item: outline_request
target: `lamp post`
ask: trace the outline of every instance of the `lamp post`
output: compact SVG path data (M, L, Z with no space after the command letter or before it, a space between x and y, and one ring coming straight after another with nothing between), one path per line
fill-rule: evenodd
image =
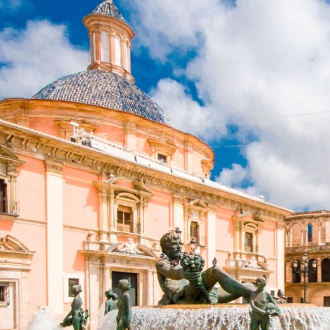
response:
M298 274L303 276L304 280L304 298L303 303L306 303L306 299L307 283L307 277L312 274L315 273L317 265L317 264L316 260L313 260L312 265L312 269L308 269L308 260L306 252L304 255L303 253L303 258L301 262L301 266L299 270L297 269L298 267L298 260L294 260L293 265L293 269L294 273Z

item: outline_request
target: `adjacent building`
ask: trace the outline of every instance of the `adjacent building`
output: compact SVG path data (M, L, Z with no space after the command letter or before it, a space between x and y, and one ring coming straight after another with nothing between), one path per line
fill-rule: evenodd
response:
M48 308L59 321L70 309L72 299L71 286L81 284L84 307L90 310L90 329L96 329L99 311L105 299L104 292L112 287L115 291L120 278L131 278L133 305L156 305L161 295L154 266L160 255L159 239L166 231L180 228L185 250L197 249L210 267L215 256L223 269L242 282L254 282L258 276L265 275L269 280L268 289L275 292L284 287L284 219L291 211L209 180L214 163L214 151L197 137L176 129L175 124L159 106L135 85L131 70L130 48L134 32L121 15L112 0L105 0L83 20L90 40L91 63L86 71L63 77L43 88L30 99L13 98L0 101L0 329L25 329L35 312L41 307Z
M324 211L302 212L293 213L285 218L286 238L285 256L286 268L286 277L285 292L288 298L288 302L300 303L304 301L304 297L306 294L306 302L314 304L318 306L330 306L330 287L329 289L330 275L330 211ZM305 254L307 257L305 268L303 260Z

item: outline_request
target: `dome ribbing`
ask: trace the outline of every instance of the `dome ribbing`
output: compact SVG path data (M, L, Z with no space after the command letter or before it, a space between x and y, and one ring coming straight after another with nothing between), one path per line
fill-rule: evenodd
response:
M116 73L91 70L70 75L59 79L43 88L31 98L34 99L67 101L80 103L99 106L115 110L121 111L138 115L147 119L173 127L175 127L174 123L164 111L146 94L133 83Z

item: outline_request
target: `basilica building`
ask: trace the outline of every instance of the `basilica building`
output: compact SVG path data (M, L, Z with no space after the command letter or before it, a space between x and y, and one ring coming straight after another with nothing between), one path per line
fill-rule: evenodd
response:
M133 305L156 305L162 296L157 279L155 265L161 254L159 243L160 237L170 230L179 230L186 252L193 250L203 256L208 268L216 256L220 267L241 282L254 282L258 276L265 275L268 280L267 289L275 293L284 289L284 219L291 211L210 180L214 162L214 151L197 137L176 128L175 118L171 118L135 84L131 71L131 44L134 33L111 0L105 0L83 19L90 42L90 63L86 71L59 78L43 88L29 99L11 97L0 102L0 329L25 329L39 308L50 310L58 322L68 313L73 299L72 286L78 283L82 288L83 308L90 310L89 329L97 329L99 311L105 300L105 291L112 287L116 293L118 280L129 277L132 285L131 294Z

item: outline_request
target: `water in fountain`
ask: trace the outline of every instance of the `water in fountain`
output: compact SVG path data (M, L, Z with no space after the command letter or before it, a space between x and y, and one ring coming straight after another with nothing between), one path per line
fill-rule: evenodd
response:
M35 314L33 319L29 324L27 329L30 330L57 330L64 329L60 326L55 324L55 321L50 310L49 310L45 308L40 308L36 314Z
M240 307L234 305L233 307L223 306L215 306L208 308L204 306L197 306L200 308L195 308L191 306L178 306L171 308L142 308L137 307L133 308L132 323L132 329L135 330L218 330L248 330L250 322L249 309L247 305ZM325 308L319 308L312 306L302 305L298 305L293 307L286 306L281 308L282 312L282 317L271 317L270 329L275 330L325 330L329 329L330 319L329 309ZM97 330L116 330L116 310L107 314L100 322ZM195 309L188 309L190 307Z

